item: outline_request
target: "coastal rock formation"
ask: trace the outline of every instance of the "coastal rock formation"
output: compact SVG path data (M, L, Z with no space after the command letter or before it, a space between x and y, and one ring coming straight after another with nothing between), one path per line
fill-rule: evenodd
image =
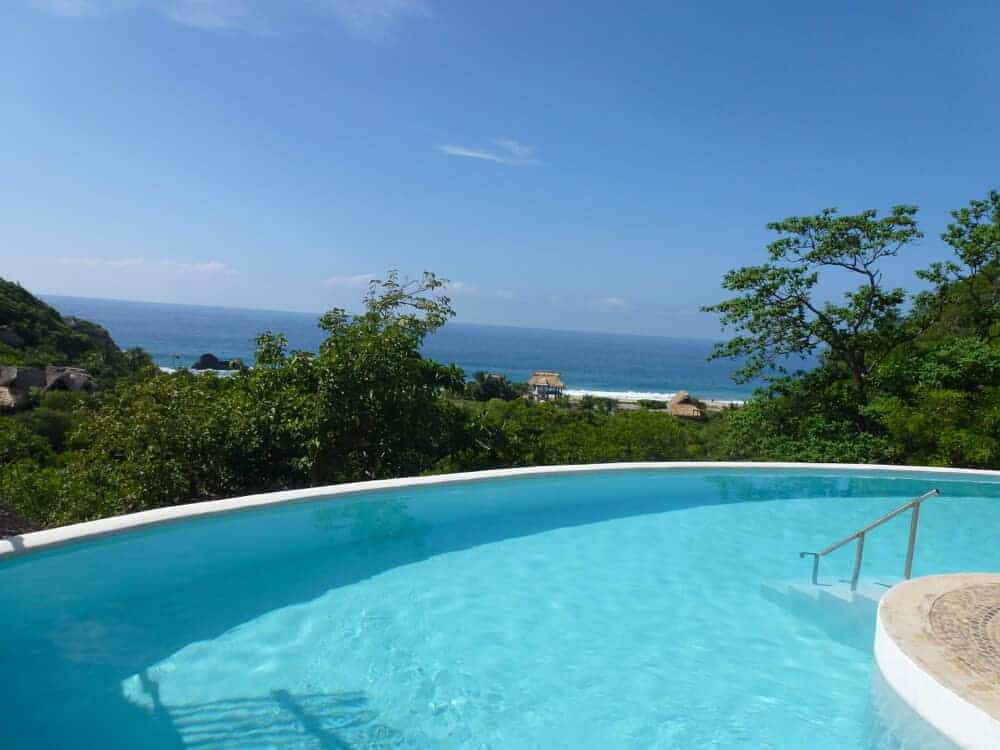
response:
M93 390L95 384L93 378L82 368L50 366L43 369L31 367L9 366L0 366L0 409L14 410L26 406L29 402L32 389L39 389L44 391L65 390L77 392Z
M228 370L233 369L232 362L228 360L221 360L211 353L202 354L191 368L195 370Z
M705 413L692 396L686 391L677 391L670 401L667 408L668 413L673 416L688 419L701 420L705 418Z

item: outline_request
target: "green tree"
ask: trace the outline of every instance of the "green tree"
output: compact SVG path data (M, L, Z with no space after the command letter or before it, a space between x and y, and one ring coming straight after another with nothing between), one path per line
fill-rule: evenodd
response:
M900 311L906 295L901 288L887 289L883 284L880 264L922 236L915 223L916 207L895 205L887 216L879 218L873 209L851 216L838 216L833 208L814 216L794 217L767 225L782 236L768 245L769 263L732 270L724 276L723 287L738 296L703 309L720 314L722 325L736 330L737 336L715 348L713 358L728 357L744 359L735 376L742 383L764 373L787 374L787 360L819 354L827 364L841 368L851 378L859 404L868 403L872 371L910 335ZM826 277L832 272L840 272L860 281L860 286L844 294L842 302L820 301L818 291L833 280Z
M466 383L464 392L465 398L476 401L488 401L492 399L498 399L509 401L521 397L526 391L526 385L513 383L501 374L476 371L471 382Z
M385 280L373 280L364 298L364 311L355 316L338 307L320 317L320 327L328 333L316 356L284 353L281 347L265 341L275 351L263 367L255 369L247 378L274 376L269 371L291 368L296 385L309 395L298 417L307 424L311 435L305 460L313 483L416 474L451 450L462 418L458 408L441 399L442 390L461 393L464 383L463 371L424 358L420 352L424 339L454 315L449 298L440 292L446 282L427 272L421 279L405 281L392 271Z
M953 220L940 237L954 249L954 259L933 263L929 268L918 272L918 277L932 284L933 290L918 296L917 313L936 326L936 334L944 336L968 334L990 340L1000 337L1000 191L990 190L985 199L970 201L969 206L951 212Z

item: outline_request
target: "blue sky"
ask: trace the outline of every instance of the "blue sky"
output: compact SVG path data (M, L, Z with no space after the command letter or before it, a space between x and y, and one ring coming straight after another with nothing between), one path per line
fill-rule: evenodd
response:
M993 3L508 2L421 0L5 0L0 11L0 274L45 293L315 311L356 302L367 277L393 267L414 275L427 268L453 280L452 295L462 321L673 335L717 335L717 322L696 309L721 298L720 275L730 267L762 260L766 222L835 205L845 212L906 202L919 204L927 240L889 268L889 279L910 284L913 270L945 252L937 238L952 210L999 183L1000 7Z

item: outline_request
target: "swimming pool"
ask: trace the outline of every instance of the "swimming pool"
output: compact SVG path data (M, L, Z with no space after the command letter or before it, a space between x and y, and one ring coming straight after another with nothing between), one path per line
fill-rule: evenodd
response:
M872 679L873 611L808 596L809 563L797 553L821 547L935 485L943 494L923 507L913 574L1000 569L994 530L1000 527L1000 480L991 476L818 468L642 468L517 476L393 489L265 507L160 525L0 560L0 698L5 746L48 748L270 748L649 747L858 748L949 747L907 716ZM903 518L874 532L866 543L863 588L896 582L902 570L908 524ZM823 561L824 583L850 575L853 545Z

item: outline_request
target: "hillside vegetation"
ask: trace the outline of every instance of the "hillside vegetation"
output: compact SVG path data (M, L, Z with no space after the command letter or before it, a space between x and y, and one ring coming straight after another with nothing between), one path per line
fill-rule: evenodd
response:
M85 368L98 379L115 380L152 364L139 350L121 351L104 328L90 321L64 316L17 284L0 278L0 365L43 367L47 365L71 365Z
M769 384L743 406L696 425L650 409L621 413L604 401L542 403L525 400L516 385L481 377L467 384L462 371L421 357L421 342L454 315L440 279L429 273L417 281L402 281L394 273L370 286L358 316L336 308L318 320L327 337L316 353L290 351L281 333L263 332L257 342L256 366L227 377L157 372L141 352L123 353L84 324L68 322L16 285L3 283L3 324L24 338L24 346L0 349L0 364L61 362L108 367L106 385L92 394L47 393L38 397L33 409L0 418L0 502L36 524L51 525L179 503L252 492L376 478L511 466L612 461L707 459L897 463L1000 468L1000 194L995 191L955 212L943 238L953 253L918 273L916 293L883 286L881 266L886 260L909 251L920 237L916 208L907 205L845 217L832 210L770 224L776 235L761 264L732 270L722 282L731 297L711 307L733 335L714 356L739 358L738 380L764 376ZM833 273L857 279L855 288L840 299L822 299L818 292ZM819 363L807 373L784 370L798 355Z

